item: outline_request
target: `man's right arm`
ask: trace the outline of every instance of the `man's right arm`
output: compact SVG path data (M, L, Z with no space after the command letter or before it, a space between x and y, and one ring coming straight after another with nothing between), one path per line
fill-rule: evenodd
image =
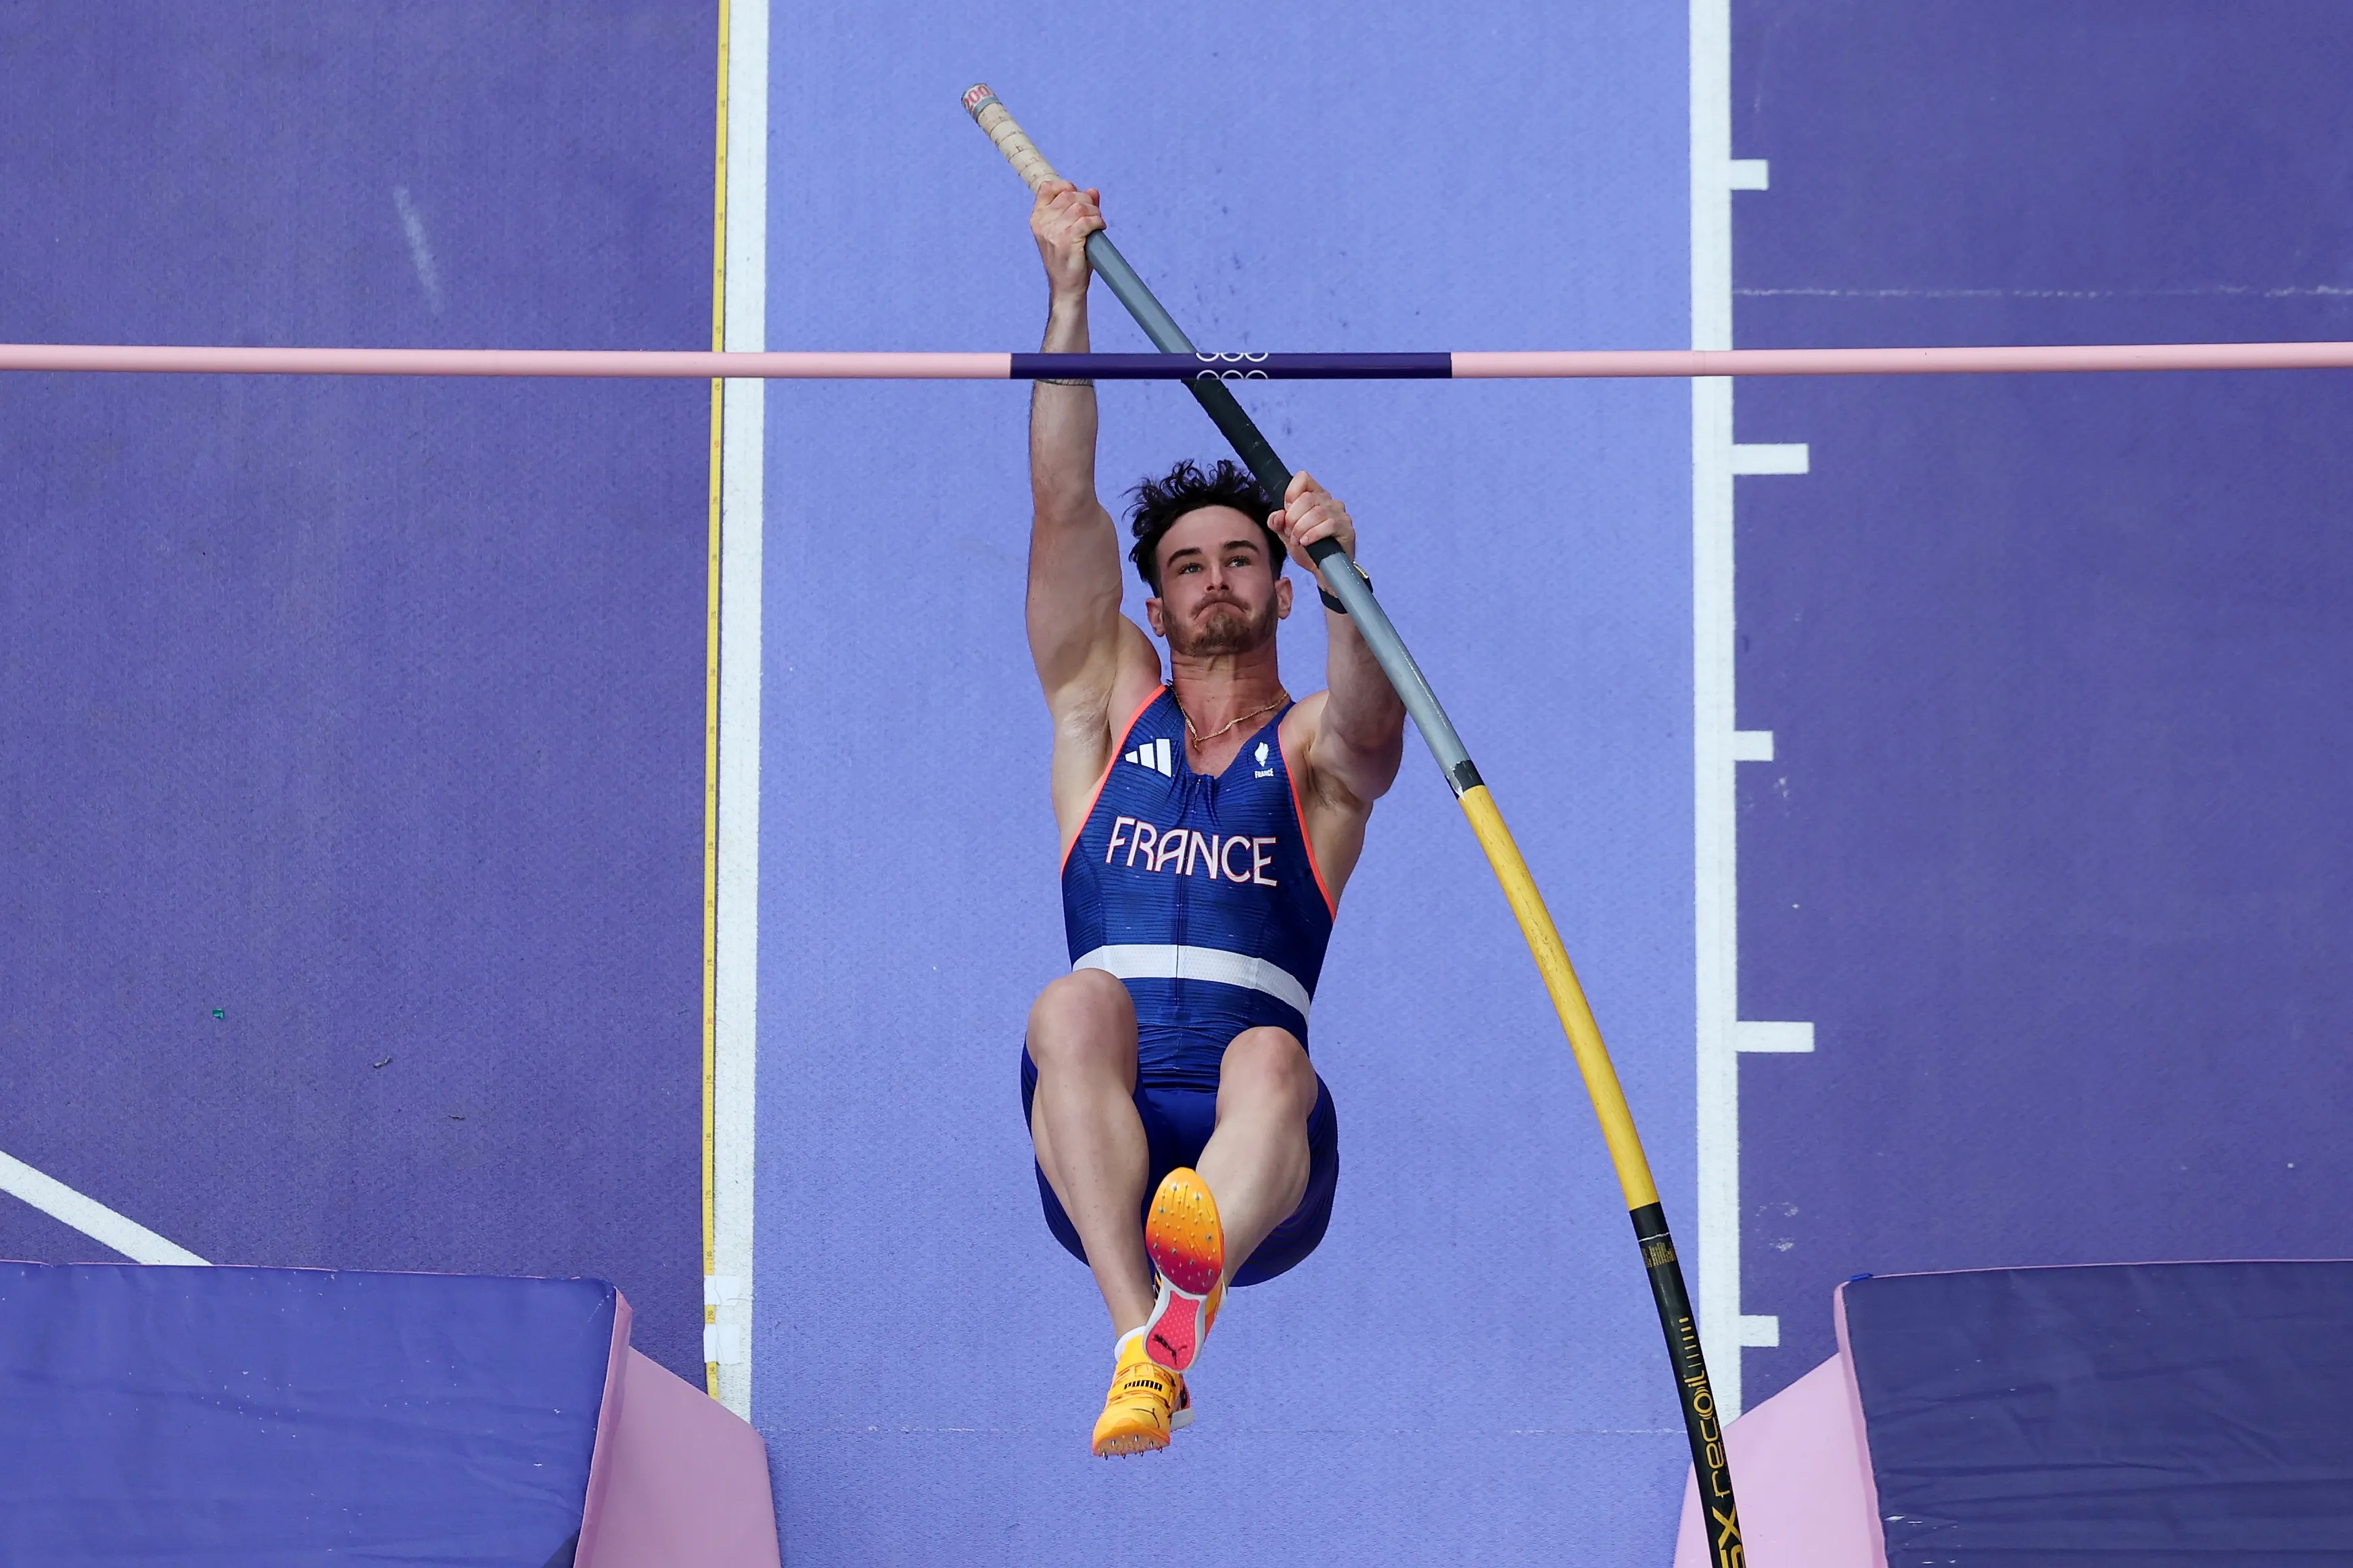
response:
M1124 660L1139 652L1158 665L1147 641L1121 613L1122 578L1116 528L1095 487L1096 399L1092 385L1039 382L1033 387L1029 437L1034 517L1029 565L1027 620L1033 661L1060 731L1093 724L1108 746L1109 705ZM1041 187L1030 219L1051 289L1044 352L1083 353L1088 351L1086 236L1103 226L1095 195L1056 180ZM1070 759L1091 768L1097 759Z

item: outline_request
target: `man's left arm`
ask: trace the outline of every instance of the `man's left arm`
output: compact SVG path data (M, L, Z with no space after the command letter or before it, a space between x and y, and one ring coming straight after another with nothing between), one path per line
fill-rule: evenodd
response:
M1327 609L1328 691L1307 758L1320 789L1341 794L1367 807L1391 786L1401 764L1405 708L1349 616ZM1356 548L1354 524L1345 506L1303 471L1295 475L1285 493L1283 508L1270 522L1290 551L1313 573L1307 549L1321 539L1335 539L1351 560Z

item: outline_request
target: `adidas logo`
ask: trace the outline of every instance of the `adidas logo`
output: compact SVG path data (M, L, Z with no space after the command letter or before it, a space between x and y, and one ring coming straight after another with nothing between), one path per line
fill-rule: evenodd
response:
M1173 777L1173 764L1171 742L1167 737L1162 737L1154 742L1146 742L1124 753L1122 760L1153 770L1166 776Z

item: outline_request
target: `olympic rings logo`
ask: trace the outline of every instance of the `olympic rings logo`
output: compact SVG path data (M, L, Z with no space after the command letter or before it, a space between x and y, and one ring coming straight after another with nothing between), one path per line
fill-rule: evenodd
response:
M1261 365L1270 356L1263 353L1197 353L1195 358L1207 366ZM1266 371L1258 368L1245 369L1220 368L1202 370L1191 379L1230 381L1259 380L1270 379Z

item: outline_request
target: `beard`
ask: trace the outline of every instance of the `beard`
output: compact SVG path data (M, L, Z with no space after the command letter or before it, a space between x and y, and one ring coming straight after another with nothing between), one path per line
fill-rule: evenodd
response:
M1271 596L1257 616L1252 617L1241 605L1230 601L1218 600L1208 613L1189 627L1169 626L1168 640L1173 651L1191 657L1210 657L1248 653L1274 638L1279 619L1275 600Z

